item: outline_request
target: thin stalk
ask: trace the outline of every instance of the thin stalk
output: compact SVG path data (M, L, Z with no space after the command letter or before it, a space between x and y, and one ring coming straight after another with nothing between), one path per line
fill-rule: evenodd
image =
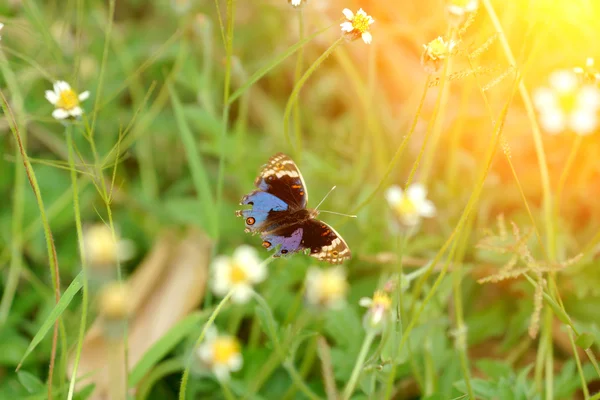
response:
M300 161L302 152L302 129L300 109L300 105L297 100L294 104L294 128L296 139L296 143L297 149L299 156L298 161ZM301 77L303 66L304 49L302 46L297 53L295 76L295 82L298 82ZM305 35L304 22L304 17L303 10L301 7L298 11L299 37L299 41L303 40Z
M207 322L205 323L200 335L196 341L192 349L192 353L187 363L183 373L181 382L180 386L178 400L184 400L186 395L187 385L189 378L190 368L194 353L202 341L203 341L207 331L213 324L216 318L219 314L221 310L234 293L234 290L231 290L220 302L210 316Z
M556 207L557 219L560 214L560 204L565 184L570 171L577 154L581 145L583 138L584 137L580 135L576 135L576 137L571 148L567 161L559 179L559 183L556 190Z
M567 326L567 332L576 363L577 368L578 372L581 382L581 388L583 392L585 400L589 399L590 393L589 395L589 390L587 386L586 380L576 344L573 335L573 330Z
M543 145L541 132L537 121L532 101L524 82L521 80L518 87L528 117L530 121L536 154L540 171L540 175L543 191L543 207L546 233L549 255L551 259L555 258L554 238L555 234L553 220L553 203L549 175L545 153ZM490 0L481 0L498 34L500 43L507 59L511 65L517 66L516 60L513 54L501 24Z
M308 79L320 65L335 49L345 38L342 36L337 40L308 68L304 74L296 83L286 105L283 118L283 128L285 137L289 147L292 148L294 147L291 141L289 130L289 120L292 107L297 100L300 91ZM295 157L300 160L300 154L296 152Z
M13 114L7 99L2 91L0 91L0 97L2 101L2 108L4 113L8 118L9 124L20 153L27 177L35 195L43 226L46 243L50 272L54 288L55 300L56 304L60 299L60 280L58 260L55 247L52 233L46 213L41 192L35 174L24 147L17 122ZM48 376L48 399L52 400L52 386L58 339L58 330L61 318L57 318L54 326Z
M356 214L365 206L370 203L379 192L385 184L392 171L393 171L414 132L425 101L431 79L431 75L428 75L418 107L410 129L407 135L405 135L400 145L396 151L392 159L388 165L388 167L384 175L375 189L364 201L356 206L351 212L351 214Z
M544 332L544 340L546 341L545 364L545 399L552 400L554 399L553 391L554 385L554 370L553 366L554 362L553 357L553 337L552 333L553 325L553 316L552 309L547 306L545 311Z
M73 398L78 368L80 360L86 328L89 293L88 286L87 266L81 218L77 172L75 166L74 148L72 134L72 126L70 125L66 128L67 143L69 154L69 165L71 169L71 181L73 196L73 203L76 228L79 246L79 250L82 267L83 276L82 295L82 307L80 325L78 340L73 367L71 381L69 387L68 400Z
M363 342L358 356L350 378L347 385L344 390L342 397L343 400L349 400L354 391L356 386L361 372L363 368L366 357L373 341L376 336L376 332L373 330L369 330Z

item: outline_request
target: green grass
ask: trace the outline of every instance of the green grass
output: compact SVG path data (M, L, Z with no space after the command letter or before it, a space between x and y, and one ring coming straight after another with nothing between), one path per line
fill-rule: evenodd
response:
M338 3L309 0L299 11L284 0L225 1L125 0L23 1L0 4L0 107L0 192L4 201L0 211L0 398L89 398L105 389L115 399L494 399L595 399L600 333L600 304L598 174L598 131L588 136L545 134L534 105L533 89L545 85L552 70L580 66L597 52L599 5L560 1L542 7L538 1L505 2L484 0L468 26L450 28L441 2L365 1L359 4L374 18L372 45L340 37L341 8L358 9L356 2ZM334 185L338 186L321 208L359 216L355 219L325 214L320 216L344 237L354 256L345 264L349 283L346 306L338 310L315 310L304 302L306 269L319 262L303 254L274 260L261 246L262 238L244 233L243 221L233 215L242 196L250 192L260 167L277 151L292 156L303 172L313 208ZM137 306L119 337L108 337L100 315L98 268L85 245L86 226L96 223L108 225L114 242L121 236L135 242L135 258L111 265L115 279L130 283L128 302ZM269 272L245 305L212 294L210 261L219 255L231 255L241 243L257 248ZM399 233L383 193L391 184L406 188L416 182L425 183L438 212L411 235ZM222 383L201 366L196 353L211 325L240 340L243 368ZM90 90L82 119L60 123L51 117L52 107L43 96L56 80L66 80L79 92ZM365 330L359 299L390 286L391 318L381 333ZM419 61L422 45L444 33L458 40L457 49L433 75L424 71ZM109 385L90 386L101 372L88 370L97 361L110 366ZM156 295L178 279L182 287L161 298ZM191 258L182 257L188 237L196 237ZM193 292L183 288L189 281L198 282ZM107 351L91 356L99 342ZM160 314L158 305L169 305L169 313ZM118 372L129 361L128 374Z

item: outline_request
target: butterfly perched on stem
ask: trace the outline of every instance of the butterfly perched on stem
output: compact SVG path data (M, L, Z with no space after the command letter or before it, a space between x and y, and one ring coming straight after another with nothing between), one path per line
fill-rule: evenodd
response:
M345 241L333 228L321 221L316 219L319 213L316 209L307 209L308 194L304 180L295 162L284 154L278 153L269 159L254 183L257 189L242 198L241 205L251 205L252 209L240 210L236 211L236 216L245 218L245 231L254 234L259 233L263 240L262 246L270 250L280 246L274 255L276 257L301 251L308 251L311 257L334 264L338 264L350 258L351 252Z

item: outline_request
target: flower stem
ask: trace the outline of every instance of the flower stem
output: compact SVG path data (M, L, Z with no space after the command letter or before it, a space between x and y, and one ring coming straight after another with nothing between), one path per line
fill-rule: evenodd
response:
M203 341L207 331L212 325L223 307L231 297L234 292L233 288L221 301L210 316L207 322L205 323L200 335L196 341L193 347L192 352L183 373L181 382L180 387L178 399L180 400L184 400L186 395L187 385L189 378L190 368L191 364L194 354L193 354L198 347L201 342Z
M361 372L363 368L366 357L372 343L376 335L376 332L372 330L369 330L364 340L357 359L349 381L347 385L344 390L342 398L344 400L349 400L354 391L356 386Z

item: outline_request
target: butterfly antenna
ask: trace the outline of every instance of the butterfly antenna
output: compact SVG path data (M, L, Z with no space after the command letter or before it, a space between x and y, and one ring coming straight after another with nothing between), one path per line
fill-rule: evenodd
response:
M335 188L336 190L336 186L333 186L330 190L318 204L315 209L315 211L318 210L318 209L325 200L331 193Z
M357 215L353 215L341 213L330 211L325 210L321 210L320 213L328 213L337 215L344 216L352 218L357 218Z

